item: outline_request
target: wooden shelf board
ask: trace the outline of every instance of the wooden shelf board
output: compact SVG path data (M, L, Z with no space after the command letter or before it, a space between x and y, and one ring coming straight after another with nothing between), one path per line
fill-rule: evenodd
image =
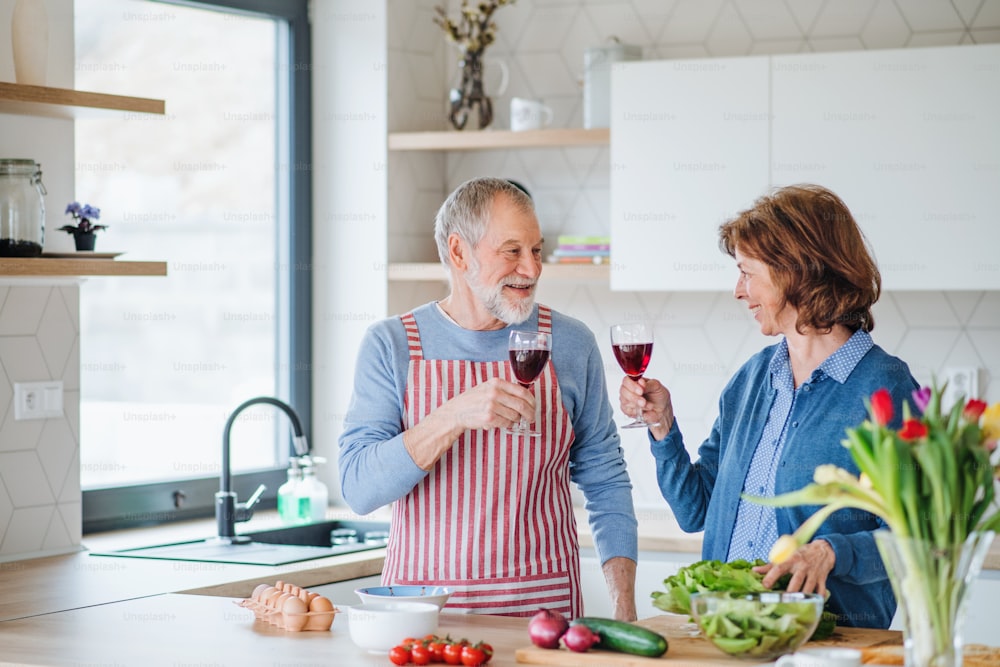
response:
M424 132L398 132L389 134L388 143L389 150L397 151L412 150L447 150L451 151L522 148L547 148L579 146L606 146L610 142L610 128L583 129L579 128L563 128L525 131L490 130L462 132L456 131Z
M610 265L564 264L545 263L543 267L543 279L562 280L595 280L608 281L610 277ZM388 266L388 281L405 282L425 281L423 282L447 281L447 275L441 263L393 263Z
M42 86L26 85L0 81L0 112L6 113L39 115L68 118L85 117L92 114L103 115L113 111L164 115L166 110L164 100L116 95Z
M0 258L0 277L30 277L69 276L167 276L167 263L158 261L128 261L101 259L48 258Z

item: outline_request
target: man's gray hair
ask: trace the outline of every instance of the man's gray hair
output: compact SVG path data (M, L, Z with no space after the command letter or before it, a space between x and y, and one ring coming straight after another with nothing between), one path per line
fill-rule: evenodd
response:
M477 177L464 182L451 193L439 209L435 218L434 236L440 259L446 268L450 268L448 238L454 232L474 249L485 235L492 205L497 195L504 194L521 212L534 213L534 207L531 198L523 191L508 180L490 177Z

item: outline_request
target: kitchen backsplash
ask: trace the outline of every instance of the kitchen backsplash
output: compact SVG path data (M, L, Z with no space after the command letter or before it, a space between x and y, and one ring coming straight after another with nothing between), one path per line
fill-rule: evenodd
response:
M494 95L495 129L508 129L511 97L538 98L555 111L555 127L583 126L583 50L616 39L641 46L645 59L709 57L974 44L1000 41L1000 0L967 3L817 0L813 2L689 0L522 0L495 13L498 40L487 49L486 76L488 85L502 60L510 70L510 83L503 95ZM752 354L773 340L762 337L744 307L728 293L612 293L605 282L547 280L543 275L539 300L585 321L596 334L604 354L613 406L621 376L605 338L612 321L644 318L655 322L657 339L649 372L669 384L689 449L694 452L708 432L716 414L718 397L729 376ZM389 160L390 261L437 261L430 230L435 210L450 190L469 177L486 174L516 179L528 188L535 200L550 253L559 234L608 234L610 161L607 147L454 152L449 154L391 153ZM950 367L979 367L981 396L992 402L1000 397L1000 292L902 292L884 294L875 311L875 342L907 361L919 381ZM457 52L432 22L434 1L389 0L389 131L447 130L445 92L456 73ZM640 507L665 509L655 483L644 433L621 432ZM442 287L411 283L390 283L390 310L395 312L441 294ZM427 220L426 234L416 230L420 219Z
M78 439L79 429L79 287L75 284L56 286L0 286L0 537L0 562L9 558L60 553L76 550L81 540L81 495ZM14 383L61 379L63 383L65 414L59 418L15 421L14 416Z

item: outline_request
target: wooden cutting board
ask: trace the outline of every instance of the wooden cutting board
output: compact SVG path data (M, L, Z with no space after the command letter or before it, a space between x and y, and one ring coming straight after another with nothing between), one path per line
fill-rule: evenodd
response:
M521 663L567 667L653 667L667 663L673 667L730 667L756 663L727 656L708 641L697 634L697 628L688 622L686 616L668 614L642 620L637 624L655 631L666 637L669 645L668 651L659 658L650 658L606 651L594 650L584 653L573 653L564 648L556 650L527 646L516 651L516 661ZM856 648L885 644L902 644L901 632L858 628L838 628L832 637L824 641L809 642L809 646L834 646ZM767 662L760 659L757 663Z

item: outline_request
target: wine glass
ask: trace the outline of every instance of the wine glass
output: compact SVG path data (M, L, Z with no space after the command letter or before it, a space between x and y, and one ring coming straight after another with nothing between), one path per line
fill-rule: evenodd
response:
M651 327L643 323L626 323L612 325L610 331L613 353L623 371L633 380L637 380L642 377L649 363L653 346L653 332ZM632 421L621 428L632 428L652 426L657 423L646 423L641 417L641 411Z
M508 348L510 361L514 376L521 386L528 389L541 373L550 357L552 338L549 332L514 330L510 332ZM506 432L530 436L540 436L539 432L532 430L527 420L523 416L519 423Z

